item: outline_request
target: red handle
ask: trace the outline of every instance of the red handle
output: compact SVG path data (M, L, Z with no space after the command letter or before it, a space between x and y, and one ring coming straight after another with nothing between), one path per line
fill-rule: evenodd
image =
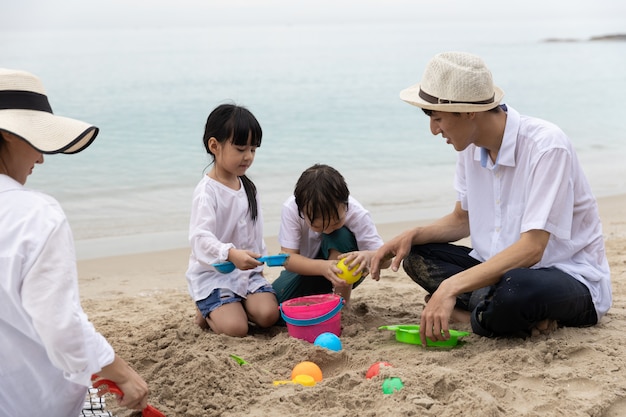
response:
M164 414L152 406L151 405L147 405L147 406L142 412L142 416L145 417L166 417Z
M92 386L98 390L99 395L103 395L107 393L111 393L120 397L121 398L123 397L123 393L116 383L110 380L104 379L93 381ZM142 410L142 417L166 417L164 414L152 406L148 404L147 407ZM97 379L97 375L92 376L92 381Z
M116 395L122 398L124 394L121 390L113 381L106 379L102 379L96 381L92 384L94 388L98 389L98 394L103 395L109 393Z

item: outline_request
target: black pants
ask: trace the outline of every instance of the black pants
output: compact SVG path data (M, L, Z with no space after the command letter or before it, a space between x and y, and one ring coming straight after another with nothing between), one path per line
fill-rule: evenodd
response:
M539 322L546 319L556 320L560 326L582 327L597 324L597 315L588 288L575 278L555 268L542 268L538 269L518 268L506 272L497 284L459 295L456 304L458 308L471 312L471 321L473 332L487 337L504 336L528 336L533 327ZM403 262L403 266L408 275L419 285L432 295L444 280L462 271L481 263L470 256L471 248L449 244L427 244L413 246L410 253Z

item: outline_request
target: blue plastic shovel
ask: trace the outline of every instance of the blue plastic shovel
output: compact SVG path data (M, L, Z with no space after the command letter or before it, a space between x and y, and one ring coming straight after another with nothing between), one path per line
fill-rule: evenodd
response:
M264 256L256 259L259 261L268 264L266 265L272 267L277 266L283 266L290 254L280 254L278 255L274 255ZM225 262L221 263L212 264L213 267L221 273L225 274L234 271L235 265L231 262Z

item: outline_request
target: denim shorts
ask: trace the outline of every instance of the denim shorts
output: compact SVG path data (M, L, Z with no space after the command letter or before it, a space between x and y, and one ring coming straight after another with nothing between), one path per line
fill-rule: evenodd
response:
M236 302L241 302L245 299L226 288L219 288L212 291L208 297L202 300L196 301L196 305L206 319L213 310L226 304ZM266 285L253 292L253 294L270 292L268 293L276 293L271 285Z

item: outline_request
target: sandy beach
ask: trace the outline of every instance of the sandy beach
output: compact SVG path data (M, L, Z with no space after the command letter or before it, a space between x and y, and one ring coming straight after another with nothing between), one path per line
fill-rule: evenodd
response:
M597 326L589 328L561 328L551 334L525 339L488 339L471 334L463 339L464 344L454 349L429 349L396 341L392 332L377 329L383 324L418 324L425 293L402 272L384 271L379 283L368 279L353 292L350 309L342 310L342 351L334 352L289 336L286 326L263 331L254 330L245 338L232 338L201 330L193 324L194 306L187 292L185 273L189 252L187 248L158 252L78 261L82 305L96 327L122 356L148 381L151 392L150 403L168 416L440 416L577 416L614 417L626 415L626 337L624 333L626 288L626 218L623 214L626 195L598 199L613 282L613 307ZM293 366L302 361L313 361L322 369L324 379L314 387L290 385L273 386L272 381L289 379ZM379 224L379 231L386 241L415 223ZM390 395L382 394L381 385L385 377L400 377L404 384L403 389ZM366 379L365 374L370 365L378 361L387 361L394 366L383 369L378 377ZM129 411L117 409L113 400L108 400L109 410L119 417L134 415ZM270 254L280 251L275 237L266 237ZM266 268L270 282L278 276L279 268ZM241 367L229 354L239 355L250 363ZM462 326L457 330L471 330Z

